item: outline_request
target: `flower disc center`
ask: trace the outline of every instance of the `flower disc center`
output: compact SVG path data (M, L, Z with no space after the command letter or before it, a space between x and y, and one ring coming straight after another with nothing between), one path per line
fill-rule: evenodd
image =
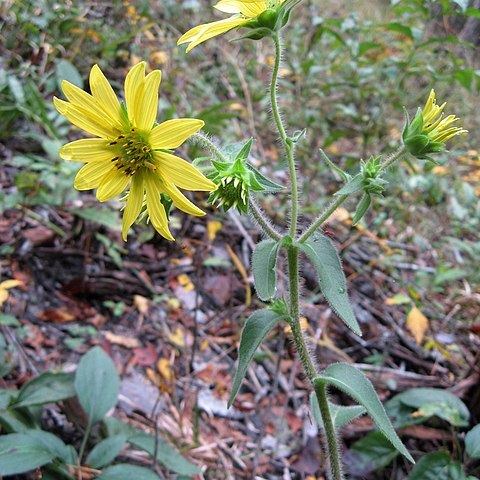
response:
M134 175L140 168L145 167L152 169L156 168L153 162L153 156L151 147L142 134L133 127L128 133L124 133L115 138L109 145L116 149L117 155L112 160L115 164L116 168L129 176Z

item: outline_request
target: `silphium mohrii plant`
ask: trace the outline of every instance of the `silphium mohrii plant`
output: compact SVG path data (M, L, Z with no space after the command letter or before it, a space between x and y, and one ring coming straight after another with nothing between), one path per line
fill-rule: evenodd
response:
M433 89L424 108L418 110L412 121L407 114L401 142L397 150L384 158L381 154L372 155L367 161L359 160L359 173L353 176L337 167L321 150L319 156L343 179L344 184L314 221L302 232L298 233L299 199L295 153L297 143L302 141L305 131L290 134L279 109L277 85L283 47L279 31L287 26L291 11L301 1L281 0L220 0L214 8L231 15L226 19L194 27L179 39L178 44L188 43L187 51L216 36L234 29L246 29L245 38L272 40L275 53L275 59L269 84L269 97L273 123L281 140L290 175L290 189L283 189L291 196L290 223L285 229L275 225L258 204L254 194L282 191L282 187L264 176L250 162L253 138L235 146L221 146L200 131L203 125L202 120L183 118L157 123L158 90L162 73L157 71L146 74L145 63L139 63L130 70L125 80L125 102L120 103L98 66L93 66L90 77L90 94L64 81L63 88L67 101L55 99L55 106L70 122L95 137L77 140L62 147L59 153L63 159L85 163L75 178L75 188L82 190L97 189L98 201L107 201L121 194L126 203L123 208L123 239L135 222L146 218L166 240L174 240L169 228L168 209L172 205L190 215L204 215L180 190L209 191L211 203L252 216L265 237L254 249L252 259L253 278L258 296L265 304L265 308L256 311L246 320L240 340L238 362L228 403L231 407L257 349L268 333L281 322L288 324L308 382L312 389L311 407L325 436L329 476L335 480L343 480L338 430L348 422L367 412L378 428L400 453L413 463L412 458L395 431L369 379L359 370L347 363L335 363L320 371L300 325L299 276L299 259L302 255L315 266L323 295L339 318L357 335L362 334L348 297L346 281L339 256L331 240L323 234L321 227L347 199L359 197L352 224L359 222L371 204L372 199L385 193L387 182L385 172L394 164L414 158L434 161L435 154L445 151L447 141L466 132L458 123L458 117L444 115L445 104L438 107ZM209 157L193 164L175 155L173 151L189 139L209 152ZM288 299L279 298L277 291L277 260L281 252L286 253L288 268ZM328 390L333 386L353 398L355 406L335 405L328 399Z

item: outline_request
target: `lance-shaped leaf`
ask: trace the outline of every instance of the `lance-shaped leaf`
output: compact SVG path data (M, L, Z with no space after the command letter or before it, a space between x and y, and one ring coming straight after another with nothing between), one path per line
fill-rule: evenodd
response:
M257 349L265 337L273 328L279 322L288 318L284 315L280 315L272 310L265 309L254 312L245 323L242 333L239 348L238 363L233 382L230 396L227 407L231 406L242 382L247 372L250 363Z
M349 182L345 184L342 188L335 193L336 196L349 195L357 192L363 190L364 184L364 180L362 174L357 174L356 176L349 180Z
M266 302L271 300L274 297L276 289L276 266L279 248L280 244L273 240L264 240L257 245L253 253L252 260L252 267L255 286L258 296L261 300Z
M366 409L362 405L344 406L335 404L328 401L331 416L336 430L341 428L366 413ZM320 429L324 429L324 425L319 406L315 392L311 392L310 397L310 404L313 415Z
M322 235L312 240L308 240L304 243L299 243L298 246L308 257L315 267L318 275L320 287L326 299L337 314L347 325L355 333L360 336L362 335L361 331L353 311L348 297L345 277L340 258L335 248L330 240Z
M384 408L377 395L373 386L368 378L359 370L351 365L343 363L330 365L322 374L317 376L314 380L315 385L332 385L345 393L361 405L363 405L374 422L379 429L398 451L413 463L415 463L412 457L405 447L395 431L386 413Z

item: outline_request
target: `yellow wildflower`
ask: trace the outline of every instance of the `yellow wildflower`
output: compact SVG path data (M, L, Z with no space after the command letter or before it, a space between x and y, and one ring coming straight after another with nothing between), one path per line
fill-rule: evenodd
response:
M235 28L239 28L248 24L259 17L268 10L274 11L283 4L285 0L221 0L213 7L222 12L234 15L226 19L196 26L184 34L177 42L178 45L188 43L186 53L196 46L211 38L227 32Z
M453 124L460 120L455 115L451 115L444 117L443 111L446 105L446 101L440 106L437 105L434 89L432 89L422 113L423 119L423 126L422 133L427 135L432 142L445 142L455 136L468 133L468 131L460 127L453 126Z
M128 231L141 212L145 201L151 224L165 239L174 240L168 228L168 219L160 195L165 194L169 196L176 207L189 214L199 216L205 214L184 196L178 188L197 191L215 191L215 185L190 164L167 151L179 147L190 136L203 127L204 121L190 118L168 120L158 125L155 123L158 105L158 91L161 80L161 72L157 69L145 76L145 62L140 62L131 69L125 78L125 96L126 108L120 104L111 86L97 65L90 70L90 95L67 81L62 81L62 88L68 102L54 97L54 103L58 111L72 123L83 130L98 137L78 140L65 145L59 150L62 159L87 163L79 171L73 184L77 190L88 190L98 188L96 195L99 202L107 201L122 193L130 183L127 203L123 215L122 237L126 240Z
M436 98L434 90L432 89L423 110L419 108L414 118L411 122L406 111L406 120L402 136L404 144L408 151L413 155L420 159L425 159L436 162L428 155L432 153L445 152L445 145L448 140L456 136L468 133L468 131L459 126L453 125L460 120L454 115L450 115L445 118L443 111L446 105L444 102L440 107L436 102Z

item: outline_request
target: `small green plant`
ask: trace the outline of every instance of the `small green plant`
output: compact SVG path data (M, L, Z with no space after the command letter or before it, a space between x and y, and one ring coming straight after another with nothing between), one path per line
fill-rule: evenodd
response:
M115 462L127 445L147 453L173 472L185 476L199 474L199 469L161 439L136 429L106 414L115 407L119 392L120 380L113 362L101 347L94 347L82 357L75 373L63 373L45 372L26 383L19 391L7 389L0 390L0 426L5 434L0 437L0 474L6 476L22 474L40 468L52 478L74 480L81 477L83 469L98 480L116 480L123 478L154 480L159 478L150 468ZM78 450L72 445L67 445L57 436L42 429L40 419L43 405L70 401L77 399L81 409L73 403L76 415L84 428L83 439ZM6 355L3 344L0 340L0 354Z

